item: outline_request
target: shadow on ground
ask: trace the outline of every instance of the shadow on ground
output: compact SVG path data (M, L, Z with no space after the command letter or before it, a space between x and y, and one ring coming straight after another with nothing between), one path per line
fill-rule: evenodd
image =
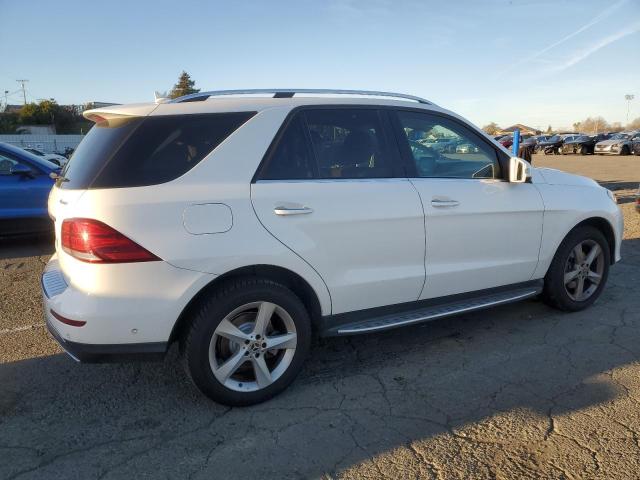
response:
M0 237L0 260L5 259L48 255L52 255L55 251L53 234L40 234L36 235L29 235L9 237Z

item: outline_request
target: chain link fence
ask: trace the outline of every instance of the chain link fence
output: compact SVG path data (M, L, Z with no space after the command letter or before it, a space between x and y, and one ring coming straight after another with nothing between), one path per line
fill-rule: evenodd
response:
M22 148L35 148L45 153L55 153L63 155L68 148L75 150L85 135L40 135L24 134L22 135L0 135L0 142L4 142Z

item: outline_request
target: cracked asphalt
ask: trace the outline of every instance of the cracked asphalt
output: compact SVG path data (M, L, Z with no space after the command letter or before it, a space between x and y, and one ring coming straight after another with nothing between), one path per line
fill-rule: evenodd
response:
M599 301L589 310L569 315L553 310L534 300L374 335L318 340L304 371L287 392L267 403L249 408L225 408L202 397L186 379L174 351L161 363L90 365L76 364L61 351L43 329L38 276L52 251L50 238L24 239L0 242L0 479L40 479L189 478L196 479L269 478L564 479L638 479L640 462L640 215L633 210L632 194L640 179L640 157L535 157L535 165L550 165L591 176L617 192L626 220L622 262L612 268L608 285Z

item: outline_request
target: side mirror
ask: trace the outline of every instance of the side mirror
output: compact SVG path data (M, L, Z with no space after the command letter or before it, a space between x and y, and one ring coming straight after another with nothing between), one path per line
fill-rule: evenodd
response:
M517 157L511 157L509 161L509 183L524 183L530 176L530 164L523 160Z
M9 173L12 175L32 176L32 170L28 167L22 164L16 163L18 164L13 165L11 168Z

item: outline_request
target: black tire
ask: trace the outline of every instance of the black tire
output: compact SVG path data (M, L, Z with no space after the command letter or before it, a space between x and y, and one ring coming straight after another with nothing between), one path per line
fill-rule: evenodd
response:
M588 149L586 145L582 145L580 149L580 155L587 155L588 153Z
M188 375L201 392L216 402L231 406L247 406L263 402L278 394L291 384L300 371L309 351L312 333L309 315L300 299L289 288L270 280L255 278L246 278L232 281L221 286L210 296L202 300L191 320L190 326L181 339L180 346L184 365ZM281 376L268 386L258 390L246 392L234 390L222 384L215 376L209 362L209 347L216 328L229 313L245 304L260 301L271 302L283 308L294 322L297 336L297 342L293 359Z
M628 146L629 145L624 145L621 150L619 155L626 156L630 154L630 150Z
M610 263L610 248L606 239L600 230L590 226L582 226L574 229L568 234L558 248L546 275L542 299L549 305L564 311L579 311L588 307L595 302L600 295L607 281ZM598 243L604 255L604 270L599 284L590 297L583 301L574 301L566 291L564 282L565 266L571 252L577 245L586 240L592 240Z

